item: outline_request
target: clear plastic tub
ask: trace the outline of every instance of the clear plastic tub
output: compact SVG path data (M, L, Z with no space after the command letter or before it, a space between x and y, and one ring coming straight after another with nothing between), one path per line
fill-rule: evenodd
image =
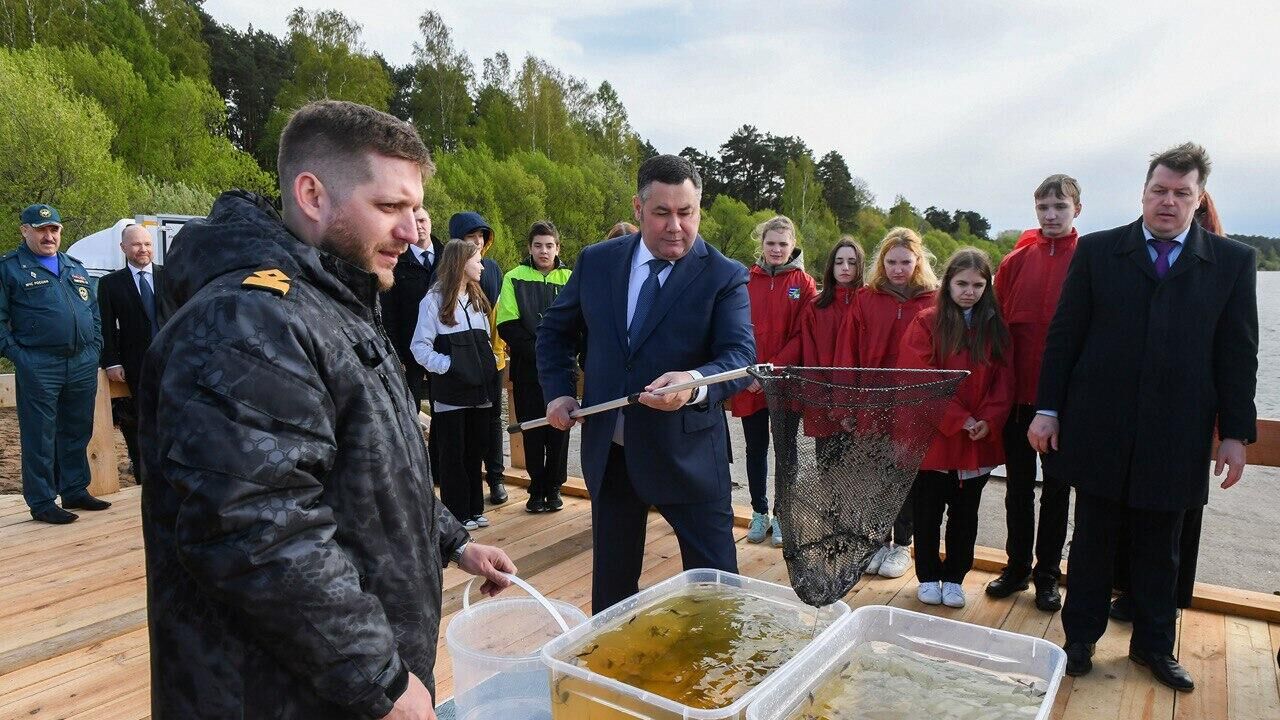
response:
M529 593L531 597L502 597L471 604L469 598L474 578L464 587L463 610L451 620L446 630L446 643L453 662L455 696L453 701L457 720L550 720L550 693L546 671L541 659L541 648L550 640L586 621L586 615L578 608L560 600L548 600L521 579L508 575L511 580Z
M955 662L1000 674L1034 678L1038 689L1043 684L1044 692L1035 719L1047 720L1065 669L1065 653L1060 647L1042 639L887 606L878 605L858 608L838 622L805 650L801 657L781 671L764 693L758 694L747 711L746 720L785 720L799 713L813 692L839 673L857 647L870 642L884 642L931 657ZM931 717L929 712L905 707L903 717Z
M818 632L814 641L795 657L802 657L835 622L849 613L848 604L838 602L818 610L804 604L789 587L721 571L690 570L649 588L593 617L589 621L543 646L542 657L550 671L551 690L563 699L560 703L552 702L552 720L723 720L744 718L747 705L773 682L795 658L790 659L762 681L729 705L714 709L693 708L572 664L562 657L600 633L618 626L633 616L637 611L686 591L691 586L709 583L754 596L775 604L781 609L817 616Z

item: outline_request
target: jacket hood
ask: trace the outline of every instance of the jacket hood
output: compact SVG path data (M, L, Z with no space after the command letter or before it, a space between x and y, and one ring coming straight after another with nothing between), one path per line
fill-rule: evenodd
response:
M289 278L303 277L329 294L348 303L373 307L360 291L367 285L376 291L376 278L371 274L301 241L287 229L280 216L265 197L240 190L223 193L215 202L207 218L187 222L175 239L166 258L166 291L176 311L205 286L228 273L269 269L277 269Z
M487 250L493 242L494 232L492 228L480 214L475 212L462 212L453 214L449 221L450 239L459 239L476 230L483 230L485 234L484 250Z
M768 276L774 277L783 274L792 270L804 270L803 253L801 249L795 248L789 260L782 264L775 266L767 264L762 258L757 259L751 270L754 275L758 272Z

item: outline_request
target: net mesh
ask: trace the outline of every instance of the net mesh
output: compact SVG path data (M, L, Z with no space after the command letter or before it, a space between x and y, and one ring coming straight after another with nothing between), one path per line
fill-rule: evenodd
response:
M910 491L920 464L936 430L936 421L967 373L963 371L848 368L760 367L751 370L767 397L776 460L775 511L783 536L783 553L793 588L804 602L817 608L843 598L859 579L876 550L880 548Z

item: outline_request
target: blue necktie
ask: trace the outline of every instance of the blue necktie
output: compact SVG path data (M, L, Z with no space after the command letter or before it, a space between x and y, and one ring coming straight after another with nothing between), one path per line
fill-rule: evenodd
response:
M649 274L641 286L632 318L628 331L629 343L634 344L657 297L660 288L659 273L670 265L669 261L655 258L648 261Z
M138 274L138 281L139 291L144 310L150 323L151 331L151 338L157 334L158 330L155 308L155 299L153 290L147 279L147 273L141 270Z

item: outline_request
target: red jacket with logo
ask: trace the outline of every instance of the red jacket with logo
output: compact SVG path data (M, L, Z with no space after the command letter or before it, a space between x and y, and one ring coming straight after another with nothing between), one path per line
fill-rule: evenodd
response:
M1037 229L1023 233L1013 251L1003 259L994 279L996 296L1013 340L1013 367L1016 378L1015 404L1035 404L1042 357L1049 327L1055 311L1068 268L1077 246L1078 235L1076 229L1063 238L1047 238Z
M998 466L1005 461L1002 432L1013 403L1014 379L1008 349L1001 360L975 361L966 350L947 356L942 363L935 362L933 337L936 328L937 308L928 308L917 315L902 338L899 360L903 367L926 369L968 370L971 374L961 382L956 394L937 421L939 432L934 438L919 469L940 471L967 470ZM972 441L963 426L969 417L988 422L989 432L982 440Z
M778 356L794 356L798 354L796 350L787 346L799 344L800 318L816 295L816 283L803 269L802 254L796 250L789 262L776 268L772 273L758 264L751 266L748 289L756 348L756 363L774 363ZM733 396L730 404L733 415L738 418L752 415L767 406L765 393L754 393L744 390Z

